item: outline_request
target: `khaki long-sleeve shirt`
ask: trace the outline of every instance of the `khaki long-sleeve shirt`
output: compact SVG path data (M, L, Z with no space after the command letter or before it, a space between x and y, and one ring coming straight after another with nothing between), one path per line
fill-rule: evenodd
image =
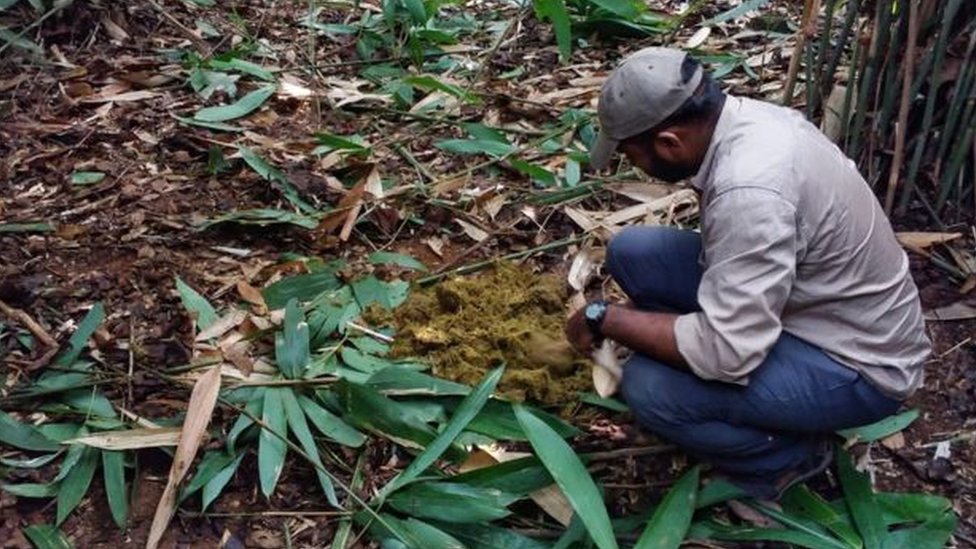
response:
M701 193L703 278L697 295L702 311L678 317L675 329L678 349L693 371L704 379L746 384L750 372L761 364L783 330L817 346L840 363L855 369L886 394L897 399L907 398L922 382L924 361L930 352L916 287L909 274L908 260L878 202L852 162L814 126L793 110L745 98L728 96L700 171L691 182Z

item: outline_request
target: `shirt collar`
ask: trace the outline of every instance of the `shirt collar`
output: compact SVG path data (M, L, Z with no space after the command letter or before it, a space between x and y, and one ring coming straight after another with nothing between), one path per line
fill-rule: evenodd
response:
M740 105L740 100L730 95L727 95L720 115L713 132L709 145L698 172L691 178L691 186L699 191L704 191L707 184L710 179L715 157L716 151L725 137L730 131L734 124L734 117Z

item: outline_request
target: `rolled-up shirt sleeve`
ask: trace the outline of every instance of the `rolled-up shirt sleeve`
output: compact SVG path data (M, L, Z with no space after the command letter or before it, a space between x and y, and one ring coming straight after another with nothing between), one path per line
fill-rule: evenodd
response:
M794 206L772 190L758 187L729 189L711 200L703 215L704 271L698 294L701 311L680 316L676 321L675 334L679 351L693 372L703 379L744 384L748 382L748 374L760 365L778 339L782 329L781 316L795 278L797 245L796 212Z

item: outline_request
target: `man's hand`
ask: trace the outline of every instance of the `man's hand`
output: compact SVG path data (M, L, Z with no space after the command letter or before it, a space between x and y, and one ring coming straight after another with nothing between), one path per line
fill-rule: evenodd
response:
M585 306L579 308L571 315L567 321L565 329L566 338L576 350L587 355L593 351L595 342L593 336L585 319L584 312Z
M673 328L678 315L645 311L618 304L612 304L608 308L601 327L602 334L607 338L615 341L633 350L675 367L688 367L678 350ZM571 345L580 352L589 355L595 348L595 341L584 316L584 309L580 308L569 317L565 330L566 336Z

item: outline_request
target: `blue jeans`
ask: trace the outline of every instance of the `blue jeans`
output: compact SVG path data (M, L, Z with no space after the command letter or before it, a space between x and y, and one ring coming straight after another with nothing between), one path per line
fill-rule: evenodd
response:
M620 390L640 425L728 474L761 477L776 474L807 463L823 435L836 430L871 423L894 413L901 403L884 395L856 371L833 360L819 348L784 332L761 365L750 374L748 386L702 380L689 370L672 367L637 352L625 365ZM697 291L703 273L698 261L702 243L698 233L667 227L628 227L610 242L606 259L610 273L638 309L684 314L698 310Z

